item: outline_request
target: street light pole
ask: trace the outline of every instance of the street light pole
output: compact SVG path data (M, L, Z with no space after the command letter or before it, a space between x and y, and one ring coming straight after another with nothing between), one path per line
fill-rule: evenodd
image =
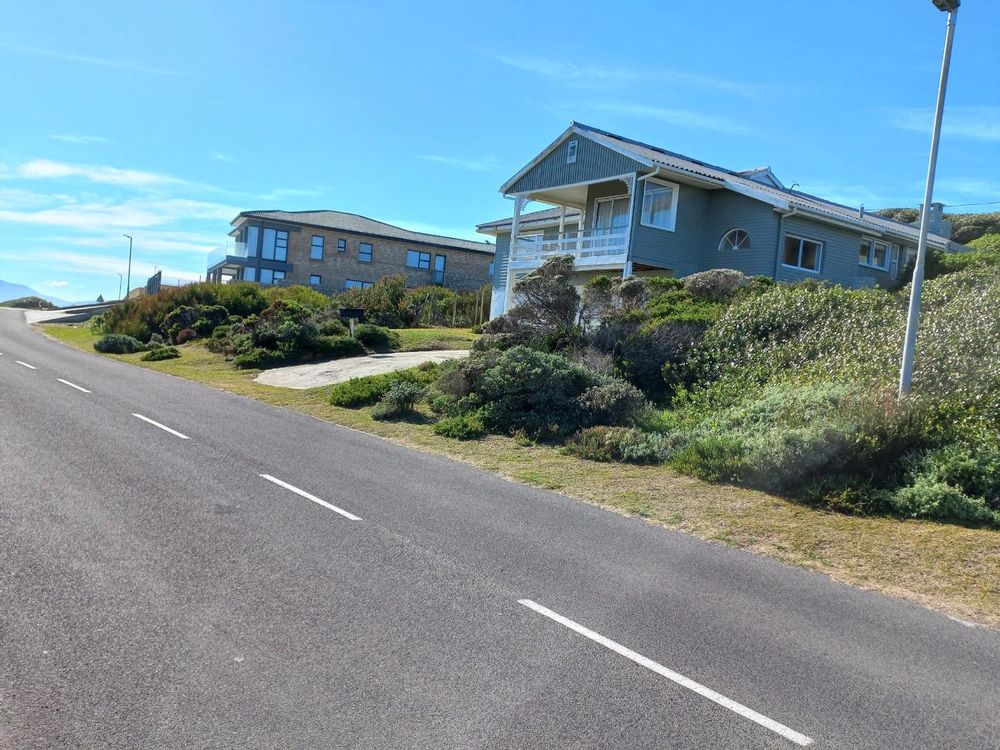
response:
M120 302L121 298L121 290L122 286L123 276L121 273L118 273L119 277L119 287L118 296L117 298Z
M130 289L130 275L131 271L132 249L133 239L131 235L123 234L123 236L129 238L129 249L128 264L126 284L126 297L128 296Z
M946 36L938 90L927 176L921 213L918 246L912 281L902 362L900 376L898 398L903 401L911 391L913 364L920 310L927 246L928 221L934 181L944 103L947 85L953 39L960 0L931 0L937 8L948 13Z

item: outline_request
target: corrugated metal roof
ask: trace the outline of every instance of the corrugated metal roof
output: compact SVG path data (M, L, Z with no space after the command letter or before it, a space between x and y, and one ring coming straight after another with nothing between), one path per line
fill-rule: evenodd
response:
M559 207L520 214L521 227L536 225L550 225L558 222L560 211ZM512 222L512 217L508 217L477 225L477 231L484 232L483 230L510 229ZM576 221L579 217L579 210L567 208L565 216L567 221Z
M916 242L919 235L918 227L870 213L860 214L860 209L840 204L801 192L771 186L752 179L739 172L712 165L662 149L579 123L574 121L573 126L584 134L593 134L599 142L603 140L617 148L633 153L642 161L717 182L722 186L734 188L744 193L779 206L797 207L856 225L862 230L867 227L876 232L887 232L906 237ZM936 245L948 247L950 243L948 238L934 234L929 234L929 240Z
M235 224L242 218L256 218L291 224L296 224L401 240L409 242L461 249L485 254L494 255L496 246L491 243L482 242L412 231L353 213L328 210L310 211L256 210L241 212L231 224Z

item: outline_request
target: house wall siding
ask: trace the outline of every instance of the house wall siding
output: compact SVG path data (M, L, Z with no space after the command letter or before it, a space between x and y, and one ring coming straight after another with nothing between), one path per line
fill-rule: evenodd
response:
M760 275L773 276L775 252L778 240L779 218L770 205L727 190L711 191L707 223L705 227L702 256L702 270L717 268L731 268L748 275ZM719 245L724 235L733 228L743 229L750 237L750 249L746 251L719 251Z
M676 276L683 276L703 270L704 229L708 220L710 201L710 191L688 185L680 185L677 197L677 213L674 232L641 225L642 204L645 182L638 181L632 216L631 256L633 264L640 263L672 270Z
M777 280L790 282L799 281L805 278L817 278L850 287L864 285L867 280L882 286L892 285L893 280L889 272L861 266L858 261L859 246L864 234L850 229L845 229L791 215L785 219L776 276ZM823 242L823 253L819 275L783 266L784 237L790 234Z
M640 163L609 148L577 134L571 134L561 141L553 151L521 177L507 192L517 193L608 178L622 174L635 172L644 167ZM567 164L567 143L571 140L577 140L577 156L574 164Z

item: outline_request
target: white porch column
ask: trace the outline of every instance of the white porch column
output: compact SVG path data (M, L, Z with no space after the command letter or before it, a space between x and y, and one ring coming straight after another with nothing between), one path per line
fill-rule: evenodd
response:
M560 208L559 222L559 226L558 230L560 239L564 239L565 227L565 218L566 208L563 204Z
M519 234L520 226L520 216L525 202L525 198L521 196L515 196L515 207L512 224L511 238L509 252L509 258L515 257L515 246L516 240Z

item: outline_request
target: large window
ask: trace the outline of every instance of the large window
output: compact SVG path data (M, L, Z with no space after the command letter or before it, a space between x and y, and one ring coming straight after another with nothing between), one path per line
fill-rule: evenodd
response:
M337 240L337 251L341 253L346 252L346 239L341 238Z
M372 287L372 282L362 281L347 279L345 282L345 289L352 289L354 288L367 289Z
M310 275L310 284L316 286L321 285L322 281L321 275L312 274L314 275Z
M429 252L423 252L412 250L407 250L407 267L428 270L430 269L431 255Z
M278 281L285 279L285 271L280 270L262 269L260 271L260 283L266 285L271 285Z
M679 185L647 179L644 185L641 218L641 223L645 226L671 231L675 230Z
M248 257L256 257L258 250L259 230L257 226L248 226L245 231L245 239Z
M860 265L884 271L888 270L891 256L891 249L888 243L879 242L872 239L863 239L860 244L859 251L859 265Z
M287 261L288 232L283 230L277 230L265 228L263 232L263 240L262 257L268 260Z
M822 244L823 243L805 238L789 235L785 236L783 265L815 273L819 273L821 264Z
M324 236L314 235L313 234L311 242L310 257L315 260L322 260L324 255Z
M252 266L243 266L242 279L244 281L256 281L256 273L257 269Z
M358 259L362 262L372 262L372 250L373 252L372 244L368 243L359 243L359 252Z
M434 283L444 285L446 262L446 255L435 255L434 279Z

